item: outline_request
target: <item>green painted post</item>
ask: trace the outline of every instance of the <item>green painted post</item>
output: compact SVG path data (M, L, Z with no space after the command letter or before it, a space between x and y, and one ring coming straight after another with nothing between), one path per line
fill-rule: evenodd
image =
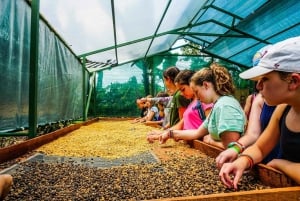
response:
M85 71L86 67L86 57L83 57L82 63L83 62L82 72L83 76L82 87L82 93L83 105L82 109L83 107L83 121L86 121L87 120L87 116L85 111L86 109L86 101L87 103L86 98L87 98L86 95L86 69Z
M39 5L40 1L38 0L32 0L31 3L31 22L30 55L30 65L29 86L29 138L33 138L36 136L37 132L37 108L38 76L38 60L39 28Z

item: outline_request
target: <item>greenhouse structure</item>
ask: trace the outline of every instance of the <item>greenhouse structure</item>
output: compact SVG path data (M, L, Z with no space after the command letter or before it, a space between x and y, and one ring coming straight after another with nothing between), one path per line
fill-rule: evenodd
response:
M240 79L239 74L253 66L252 58L258 50L268 45L293 37L300 36L300 0L276 0L113 0L1 0L0 7L0 132L1 138L12 137L25 137L30 140L44 134L59 130L77 122L86 122L95 118L136 118L140 112L136 105L135 99L149 95L155 96L158 92L166 90L163 81L163 71L171 66L176 66L181 70L186 69L199 70L216 61L226 67L232 76L236 90L235 98L242 102L254 89L254 81ZM300 197L300 190L296 189L294 195Z
M1 4L1 108L0 131L4 134L10 131L31 128L29 134L35 136L36 125L51 124L60 121L76 120L81 118L85 119L89 116L136 116L135 98L150 94L154 95L164 87L162 83L162 71L169 66L175 65L182 69L188 68L198 69L215 60L225 62L234 78L236 87L242 91L236 97L249 93L250 83L237 77L241 71L252 66L252 57L256 51L265 46L300 34L300 17L298 13L300 2L296 1L232 1L214 0L200 1L184 0L186 1L166 0L94 1L90 3L82 0L70 1L42 1L4 0ZM190 47L199 49L199 55L179 55L177 49L192 43L197 45ZM70 23L63 27L63 21ZM60 33L55 27L59 25Z

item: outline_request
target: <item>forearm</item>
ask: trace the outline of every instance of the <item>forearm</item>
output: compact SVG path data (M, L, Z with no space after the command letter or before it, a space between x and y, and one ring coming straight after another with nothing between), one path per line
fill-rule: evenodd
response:
M174 137L174 139L179 140L193 140L201 138L207 134L209 133L205 131L207 130L201 126L199 129L189 130L175 130L173 131Z
M282 172L299 184L300 184L300 163L296 163L289 161L281 159L275 159L273 160L267 164L274 168Z
M170 129L175 130L182 130L184 121L182 118L178 123L171 127Z
M250 155L252 157L254 165L255 164L256 164L262 161L264 157L261 150L259 148L256 144L254 144L250 146L243 152L243 154Z
M247 148L248 147L253 144L254 144L258 137L254 136L255 135L247 134L247 133L239 139L238 142L243 145L243 146Z

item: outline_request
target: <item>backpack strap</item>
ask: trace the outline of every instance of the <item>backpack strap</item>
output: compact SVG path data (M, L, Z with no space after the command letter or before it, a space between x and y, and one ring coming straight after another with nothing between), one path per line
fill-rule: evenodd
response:
M200 101L198 100L197 99L197 103L195 107L193 107L193 110L197 109L199 116L202 121L204 121L206 118L205 112Z

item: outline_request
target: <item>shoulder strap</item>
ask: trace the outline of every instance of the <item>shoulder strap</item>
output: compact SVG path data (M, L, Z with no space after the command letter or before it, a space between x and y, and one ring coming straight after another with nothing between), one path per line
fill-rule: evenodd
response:
M206 116L204 110L200 101L198 99L197 104L197 108L200 119L204 121L206 118Z

